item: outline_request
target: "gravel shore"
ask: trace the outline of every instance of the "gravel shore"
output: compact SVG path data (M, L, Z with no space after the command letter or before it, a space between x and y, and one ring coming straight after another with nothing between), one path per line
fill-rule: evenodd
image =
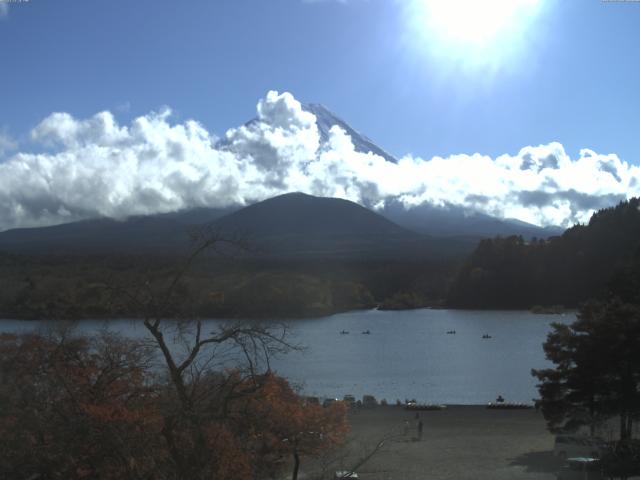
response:
M479 479L510 480L553 480L561 463L552 456L554 437L547 430L541 413L534 410L491 410L481 406L451 406L441 411L421 411L416 419L416 413L396 406L362 409L350 414L351 432L348 444L326 470L333 471L351 467L381 440L387 438L383 446L369 461L356 470L361 480ZM417 439L417 424L420 419L423 424L423 435L421 440ZM312 478L311 470L319 471L320 463L314 462L305 478Z

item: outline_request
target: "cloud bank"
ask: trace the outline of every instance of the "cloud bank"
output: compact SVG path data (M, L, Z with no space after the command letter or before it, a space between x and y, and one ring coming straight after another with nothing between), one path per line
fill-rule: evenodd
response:
M226 132L220 141L198 121L172 122L170 110L149 113L122 126L110 112L101 112L89 118L77 119L67 113L52 113L31 131L28 149L22 144L0 164L0 230L19 227L48 225L101 216L116 218L173 211L195 207L220 207L257 201L290 191L345 198L378 209L390 201L401 202L408 208L422 204L454 205L504 218L516 218L541 225L566 225L586 221L594 210L640 193L640 168L621 160L614 154L601 154L583 148L577 158L571 158L560 143L524 147L516 154L493 157L477 154L462 154L426 159L407 155L394 164L372 153L356 152L352 138L337 126L331 128L328 139L322 142L315 119L291 94L271 91L257 105L257 120Z

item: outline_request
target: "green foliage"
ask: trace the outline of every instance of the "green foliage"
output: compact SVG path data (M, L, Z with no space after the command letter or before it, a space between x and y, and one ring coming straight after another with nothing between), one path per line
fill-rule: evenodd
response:
M398 292L384 301L381 306L381 310L401 310L419 308L425 306L425 301L421 296L414 292Z
M620 416L620 439L626 439L631 437L633 419L640 414L640 310L639 306L612 300L608 302L589 302L582 307L575 322L571 325L555 324L544 345L546 357L556 365L554 369L535 370L531 373L540 380L539 388L542 411L552 431L572 431L583 425L594 427L600 421L615 416Z
M453 306L468 308L529 308L535 305L545 306L558 305L575 307L588 298L604 296L613 288L621 293L621 285L628 284L626 298L639 295L640 277L640 200L635 198L611 208L602 210L594 214L587 226L578 225L568 230L560 237L526 242L520 237L499 238L483 240L461 269L451 286L448 296L448 303ZM614 279L618 285L610 284Z
M636 440L627 440L620 442L616 442L603 454L601 464L604 474L610 478L628 478L640 475L640 441Z
M428 261L380 260L371 259L342 261L301 260L262 258L228 260L203 256L182 279L180 295L174 299L175 312L188 312L199 317L218 318L260 317L289 318L323 315L343 311L373 307L398 295L409 294L413 299L402 308L441 304L447 284L457 265L449 260L436 263ZM125 298L111 295L109 288L116 280L118 284L153 291L170 281L179 257L130 255L86 256L40 256L0 254L0 318L37 319L139 317L143 314L136 305Z

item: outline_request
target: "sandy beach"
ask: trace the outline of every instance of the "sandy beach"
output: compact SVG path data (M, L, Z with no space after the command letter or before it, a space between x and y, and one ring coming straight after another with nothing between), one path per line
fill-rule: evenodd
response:
M367 480L478 479L545 480L555 479L555 474L561 463L552 456L554 436L547 431L542 414L533 410L490 410L482 406L450 406L444 411L419 411L419 418L423 423L423 438L418 442L416 413L394 406L389 406L357 411L350 414L351 431L348 444L343 450L343 458L334 458L327 471L351 467L382 439L387 438L383 447L367 462L356 470L360 479ZM312 478L311 467L305 476L300 478ZM405 436L405 421L409 422L408 431ZM312 467L317 472L321 462Z

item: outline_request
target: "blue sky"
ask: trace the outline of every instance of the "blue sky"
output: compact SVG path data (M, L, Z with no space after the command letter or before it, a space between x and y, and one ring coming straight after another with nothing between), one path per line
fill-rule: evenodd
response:
M485 71L440 76L441 66L407 46L407 20L396 2L388 0L304 3L298 0L195 0L183 2L139 0L131 1L36 0L14 5L0 26L1 62L0 91L4 92L0 124L19 135L53 111L65 111L83 117L104 109L117 110L129 105L130 112L118 112L119 119L169 105L182 117L198 119L217 134L254 116L255 101L271 89L291 91L301 101L323 103L397 156L410 152L424 156L476 151L491 155L514 152L525 145L561 141L570 153L586 147L606 153L615 152L629 162L640 163L640 55L640 4L603 2L595 0L552 2L539 25L533 30L518 67L484 77Z
M559 143L574 160L585 147L603 155L611 153L630 165L640 165L640 55L640 3L604 2L597 0L543 0L534 20L519 19L513 28L519 31L518 46L503 58L500 49L495 50L496 64L476 64L447 51L407 5L421 0L354 0L338 1L268 0L191 0L183 3L158 0L34 0L0 6L0 63L3 69L0 78L0 161L9 162L19 153L39 152L32 131L54 112L65 112L74 119L88 119L99 112L110 111L119 125L129 125L137 118L171 107L173 125L195 118L209 134L219 136L256 115L256 103L271 90L291 92L300 102L321 102L398 158L408 154L425 159L478 152L494 159L502 154L517 155L523 147ZM71 206L60 200L64 212Z

